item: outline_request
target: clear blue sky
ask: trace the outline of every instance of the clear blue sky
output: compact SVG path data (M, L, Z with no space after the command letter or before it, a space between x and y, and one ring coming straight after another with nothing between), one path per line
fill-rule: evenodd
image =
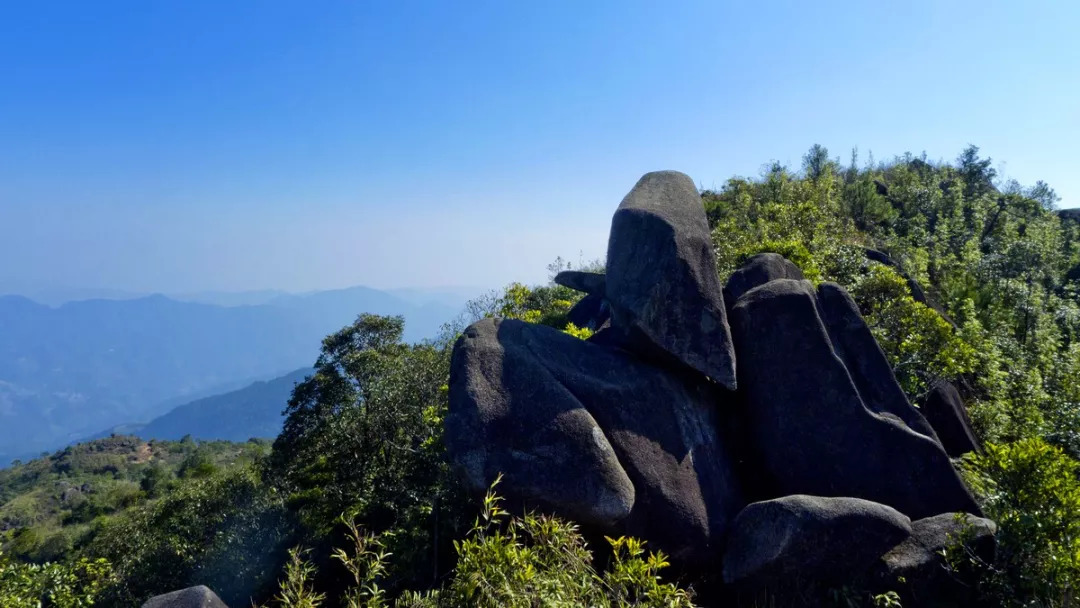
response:
M772 158L793 165L815 141L846 160L853 145L882 159L907 151L950 160L969 142L980 146L1004 174L1027 184L1043 178L1063 197L1062 206L1080 206L1080 2L984 2L912 0L901 2L426 2L353 0L344 2L78 0L4 3L0 11L0 281L167 292L269 288L300 290L363 284L379 287L500 284L512 280L541 281L553 257L602 256L612 210L641 173L662 167L683 170L704 186L719 185L732 174L753 175Z

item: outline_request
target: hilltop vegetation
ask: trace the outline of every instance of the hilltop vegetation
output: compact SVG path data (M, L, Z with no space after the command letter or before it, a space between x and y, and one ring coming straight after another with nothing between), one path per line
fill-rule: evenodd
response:
M40 562L60 559L88 544L107 522L168 493L176 486L188 480L214 476L218 471L249 466L269 451L269 441L259 441L237 444L220 441L196 442L187 437L181 441L145 441L129 436L113 436L66 448L48 456L0 470L0 552L25 561Z
M148 468L135 445L113 477L115 496L136 495L131 503L75 525L72 541L51 552L18 552L21 560L57 559L76 573L79 559L106 558L111 569L92 593L106 605L132 605L153 594L195 584L208 584L233 606L249 605L251 599L274 606L495 605L679 605L718 602L713 580L625 539L588 539L570 522L503 511L493 493L481 505L463 493L442 446L450 354L460 323L429 344L405 344L402 319L362 314L354 323L325 338L313 375L295 387L284 428L265 459L259 446L219 446L217 470L191 475L190 453L172 459L164 490L152 492L140 486ZM757 178L737 177L703 196L722 280L753 253L776 251L799 265L811 281L835 280L849 290L912 401L919 403L937 379L958 385L986 451L966 456L960 465L988 516L998 522L998 551L992 562L959 551L949 556L951 567L977 573L977 592L986 606L1068 606L1080 580L1080 242L1080 223L1055 211L1057 197L1049 185L1003 182L974 146L948 164L906 154L887 162L840 162L816 145L798 169L771 164ZM503 316L550 325L582 337L589 335L568 323L567 313L581 295L564 287L513 285L471 305L470 317ZM3 512L37 512L26 503L52 504L52 529L66 529L61 484L60 455L1 474ZM896 597L842 588L828 596L840 606L893 605ZM8 544L42 522L23 521L6 532ZM153 447L167 461L170 447Z

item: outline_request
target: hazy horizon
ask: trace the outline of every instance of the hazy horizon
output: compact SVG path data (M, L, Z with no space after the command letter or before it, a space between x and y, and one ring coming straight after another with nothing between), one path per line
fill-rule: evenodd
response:
M315 9L282 2L91 3L22 3L8 7L0 29L0 142L0 282L158 294L275 289L299 292L363 285L379 289L543 282L555 257L586 261L603 257L611 213L642 172L681 169L704 187L720 186L731 175L755 175L770 158L797 169L803 152L818 142L846 164L853 147L882 161L907 151L947 162L972 143L1007 177L1028 185L1043 179L1062 197L1061 207L1080 206L1080 176L1069 161L1080 126L1080 46L1060 44L1080 18L1080 3L1037 3L1014 6L922 0L896 7L844 2L758 6L692 2L663 7L643 2L556 3L528 5L329 2Z

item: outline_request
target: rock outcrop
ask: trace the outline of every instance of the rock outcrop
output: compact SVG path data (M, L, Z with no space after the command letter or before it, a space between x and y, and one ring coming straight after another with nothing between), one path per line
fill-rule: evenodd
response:
M805 278L801 270L796 265L777 253L762 253L750 257L741 267L734 271L728 279L723 289L725 302L729 308L747 291L776 279L790 279L801 280Z
M604 295L606 279L604 274L591 272L571 270L566 270L558 273L554 278L554 283L591 295Z
M605 297L611 307L612 325L623 329L641 349L662 352L728 388L734 390L736 381L734 353L708 225L701 199L692 180L684 174L671 171L646 173L623 200L614 214L608 246Z
M859 343L861 330L865 329L856 310L842 310L854 303L840 296L839 287L826 285L816 291L808 281L778 279L750 290L733 305L732 322L748 433L760 459L760 466L777 496L796 494L857 497L886 504L915 519L952 511L978 512L978 508L937 440L911 428L904 420L915 419L918 427L930 428L903 396L890 371L879 348L848 352ZM838 350L830 336L829 325L837 335Z
M970 572L952 571L943 554L953 547L974 555L987 562L992 562L996 548L995 537L997 526L990 520L961 513L946 513L912 522L912 535L884 554L876 564L869 585L900 592L905 606L917 606L932 605L936 607L953 606L958 608L971 605L975 600Z
M743 504L733 467L718 434L715 388L703 379L689 378L644 364L627 353L579 340L555 329L512 320L485 320L468 327L455 349L451 370L451 410L446 420L446 436L451 455L464 468L466 481L475 492L485 490L499 472L504 475L501 493L608 531L621 531L648 538L669 553L686 558L709 558L726 532L730 521Z
M968 452L980 452L981 448L973 429L967 410L959 393L954 385L946 381L939 381L934 384L921 405L921 412L935 430L946 452L952 457L959 457Z
M851 297L837 284L809 284L798 267L777 254L754 255L721 289L702 203L690 178L678 172L647 173L621 203L612 222L606 275L573 271L558 274L556 282L588 294L569 312L574 324L598 330L586 341L552 328L511 320L482 319L468 328L454 347L445 440L451 457L471 489L480 494L502 473L500 493L514 503L564 515L600 532L637 535L686 565L723 572L725 580L745 588L788 575L847 584L876 567L885 574L923 571L927 552L937 545L937 515L963 512L976 521L979 510L940 442L954 433L946 424L931 424L908 400Z
M229 608L210 588L200 585L153 597L143 604L141 608Z
M794 495L782 498L749 504L737 517L724 556L723 575L725 582L747 586L770 586L783 583L786 579L797 578L827 583L842 583L867 570L885 552L910 536L912 529L909 518L888 506L855 498L835 498Z

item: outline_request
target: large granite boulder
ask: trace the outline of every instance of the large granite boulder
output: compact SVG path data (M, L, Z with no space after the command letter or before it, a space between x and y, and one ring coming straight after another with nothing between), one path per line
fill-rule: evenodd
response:
M739 382L747 439L756 453L758 470L772 496L799 494L858 497L888 505L915 519L947 512L980 512L940 444L931 436L900 392L887 366L871 359L882 356L872 341L859 347L863 333L856 310L842 310L855 305L833 286L823 286L820 294L806 281L778 279L746 292L732 308L732 330L739 362Z
M725 582L746 587L782 585L788 579L826 583L848 581L870 568L881 555L909 536L912 532L910 519L889 506L855 498L794 495L748 505L736 518L723 558L723 577Z
M946 381L939 381L934 384L921 405L921 412L936 431L946 452L953 457L959 457L968 452L980 452L981 448L973 429L967 410L959 393L954 385Z
M211 589L201 585L153 597L143 603L142 608L229 608Z
M779 254L775 253L761 253L750 257L747 261L731 274L726 283L723 292L725 303L730 307L747 291L776 279L793 279L800 280L805 278L800 268Z
M446 443L452 459L463 468L466 481L473 491L483 491L502 472L501 494L610 532L628 533L647 539L652 545L685 560L710 560L716 557L731 519L744 504L731 462L718 433L717 406L719 388L692 373L680 374L651 366L623 351L580 340L552 328L517 321L486 319L469 326L455 346L451 367L450 409L446 419Z
M869 582L880 589L896 590L901 594L904 606L962 607L971 605L976 601L973 573L964 569L956 570L950 568L944 556L945 552L955 548L971 554L988 563L993 561L996 548L996 524L990 520L963 513L946 513L912 522L911 536L888 551L877 561Z
M735 361L721 288L716 269L709 228L700 196L692 180L684 174L671 171L646 173L622 201L613 218L608 246L605 296L611 307L612 323L628 332L635 352L650 357L664 353L671 359L682 363L730 389L736 388Z
M935 441L939 440L932 425L912 405L898 383L887 359L861 315L856 304L846 290L834 283L822 283L817 290L817 304L834 350L846 367L864 404L878 414L897 416L911 429Z

